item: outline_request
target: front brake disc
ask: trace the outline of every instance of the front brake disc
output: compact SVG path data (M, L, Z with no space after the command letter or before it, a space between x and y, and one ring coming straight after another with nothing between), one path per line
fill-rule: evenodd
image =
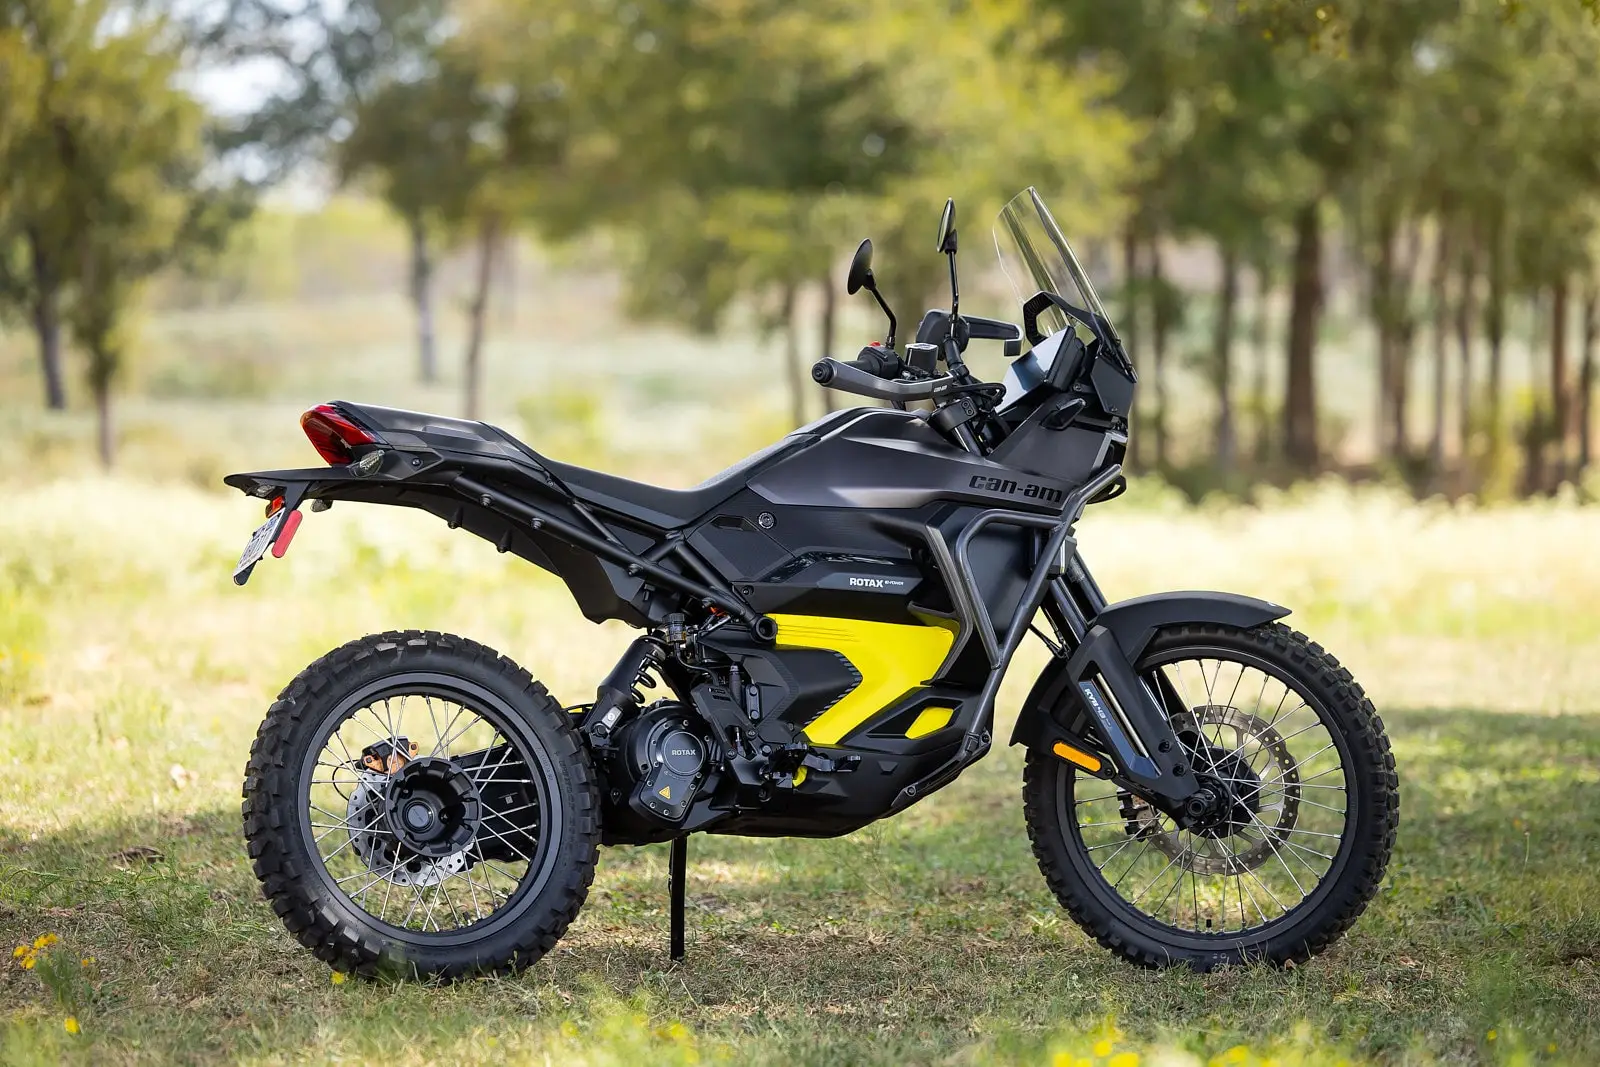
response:
M1149 841L1179 867L1200 875L1228 875L1259 867L1275 855L1276 847L1287 839L1297 820L1300 796L1298 766L1283 737L1267 721L1229 706L1209 705L1194 709L1192 723L1210 751L1189 753L1197 772L1216 766L1223 758L1234 757L1248 764L1266 752L1268 760L1258 769L1250 768L1262 784L1259 794L1270 793L1268 804L1254 807L1254 817L1244 828L1218 838L1190 833L1188 845L1173 820L1131 792L1119 792L1121 812L1128 835ZM1220 742L1224 731L1232 732L1234 743L1231 748ZM1245 844L1238 852L1222 842ZM1253 753L1243 751L1252 740L1256 744ZM1217 742L1207 740L1206 729L1210 728Z

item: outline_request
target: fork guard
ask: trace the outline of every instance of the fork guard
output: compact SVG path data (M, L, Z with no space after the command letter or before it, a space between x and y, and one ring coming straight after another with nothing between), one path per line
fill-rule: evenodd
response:
M1108 606L1094 617L1082 643L1069 657L1054 657L1038 677L1021 710L1010 741L1047 754L1058 742L1102 756L1116 769L1118 777L1170 802L1183 800L1196 790L1195 780L1160 702L1132 669L1159 628L1189 623L1212 623L1248 628L1285 617L1290 610L1268 601L1222 592L1173 592L1133 598ZM1103 743L1095 744L1084 740L1091 726Z

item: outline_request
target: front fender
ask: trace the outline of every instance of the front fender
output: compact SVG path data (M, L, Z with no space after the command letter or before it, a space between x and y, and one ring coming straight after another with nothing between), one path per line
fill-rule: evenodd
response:
M1139 659L1157 628L1186 623L1217 623L1246 629L1290 615L1290 609L1261 599L1236 594L1210 591L1181 591L1153 594L1129 599L1108 606L1091 620L1091 625L1103 626L1112 632L1131 663Z
M1289 614L1291 609L1264 600L1231 593L1207 591L1178 591L1136 597L1107 606L1090 621L1090 630L1101 626L1115 638L1130 667L1141 656L1158 628L1186 623L1215 623L1246 628L1277 620ZM1071 722L1050 726L1051 711L1069 697L1079 704L1068 668L1069 659L1053 656L1035 682L1021 710L1010 743L1048 747L1063 726L1077 733L1086 717L1074 713Z

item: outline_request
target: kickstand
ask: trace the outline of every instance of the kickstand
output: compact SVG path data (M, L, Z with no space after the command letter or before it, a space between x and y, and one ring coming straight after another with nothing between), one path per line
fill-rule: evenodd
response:
M670 908L670 956L673 961L682 961L685 957L684 915L685 905L685 887L687 848L687 835L672 839L669 864Z

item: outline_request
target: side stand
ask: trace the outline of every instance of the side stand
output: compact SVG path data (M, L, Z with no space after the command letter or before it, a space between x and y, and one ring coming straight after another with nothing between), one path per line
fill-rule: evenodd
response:
M685 957L684 915L685 905L685 886L687 851L687 835L672 839L669 864L670 910L670 956L673 961L682 961Z

